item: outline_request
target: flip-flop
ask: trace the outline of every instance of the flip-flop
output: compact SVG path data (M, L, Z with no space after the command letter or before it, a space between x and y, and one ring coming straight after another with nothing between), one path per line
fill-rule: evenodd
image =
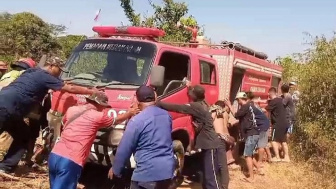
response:
M281 159L273 158L272 157L271 162L281 162Z
M265 176L265 174L263 170L257 170L256 172L258 175Z
M248 183L252 183L254 182L246 178L243 178L240 180Z
M282 159L281 161L285 163L290 163L290 160L288 160Z

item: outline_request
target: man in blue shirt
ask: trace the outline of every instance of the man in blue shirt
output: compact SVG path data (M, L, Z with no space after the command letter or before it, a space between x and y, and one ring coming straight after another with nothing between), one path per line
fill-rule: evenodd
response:
M65 65L63 61L57 57L50 57L43 68L32 68L27 70L18 78L0 91L0 134L5 130L9 132L13 136L14 140L7 154L4 159L0 164L0 172L12 172L24 153L29 137L29 132L23 120L23 117L27 116L29 112L33 109L36 104L40 104L50 89L56 91L63 91L78 94L92 94L98 91L78 86L74 86L64 83L59 77Z
M120 177L127 162L133 153L137 164L132 176L131 189L166 189L170 186L174 171L175 163L173 152L173 147L171 135L172 129L172 120L168 112L156 106L156 95L153 89L147 86L141 86L136 92L136 96L141 112L130 120L127 125L125 132L116 153L115 159L112 168L110 169L108 177L112 180L113 176Z

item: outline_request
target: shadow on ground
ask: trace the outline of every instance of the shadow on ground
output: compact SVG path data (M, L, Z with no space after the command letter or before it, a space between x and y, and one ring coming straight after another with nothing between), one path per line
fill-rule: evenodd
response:
M115 177L112 181L107 178L109 167L106 167L89 163L87 163L84 168L79 182L85 186L85 189L125 189L129 188L132 172L129 170L125 171L123 178L119 179ZM201 169L199 161L199 155L195 155L188 157L186 157L184 171L184 176L189 180L197 183L201 182Z

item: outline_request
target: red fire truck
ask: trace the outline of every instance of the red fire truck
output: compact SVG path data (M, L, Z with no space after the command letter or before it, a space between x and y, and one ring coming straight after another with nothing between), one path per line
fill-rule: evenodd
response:
M206 99L209 104L215 103L219 99L230 98L232 102L238 91L252 91L262 99L266 99L268 90L271 86L278 87L281 77L282 68L267 61L267 56L239 44L229 43L224 43L220 45L210 45L193 43L187 44L170 44L158 42L157 38L164 36L164 32L158 29L148 28L130 27L98 26L92 28L99 36L82 41L75 49L67 61L67 69L71 72L62 74L62 79L69 80L75 85L103 88L108 96L112 109L108 110L111 116L124 113L134 99L135 90L142 84L155 86L160 101L183 104L188 103L187 90L184 83L185 79L202 86L206 89ZM92 147L90 156L88 161L100 164L111 166L115 152L125 128L125 122L112 128L100 130ZM183 156L195 150L193 146L195 137L190 117L182 114L171 113L173 120L173 129L172 136L176 153L181 167L183 167ZM48 114L49 124L54 130L55 137L59 136L61 118L70 106L86 103L85 96L58 92L53 92L52 97L52 108ZM131 167L135 167L135 163L131 157Z

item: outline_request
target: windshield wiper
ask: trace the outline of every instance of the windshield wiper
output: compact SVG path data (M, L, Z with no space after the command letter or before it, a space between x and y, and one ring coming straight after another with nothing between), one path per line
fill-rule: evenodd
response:
M97 83L98 79L94 78L82 77L71 77L69 78L62 79L65 81L72 81L77 79L91 81L96 81Z
M99 84L95 87L107 87L113 85L126 85L137 86L141 86L138 84L130 83L126 83L117 81L114 81L100 85Z

